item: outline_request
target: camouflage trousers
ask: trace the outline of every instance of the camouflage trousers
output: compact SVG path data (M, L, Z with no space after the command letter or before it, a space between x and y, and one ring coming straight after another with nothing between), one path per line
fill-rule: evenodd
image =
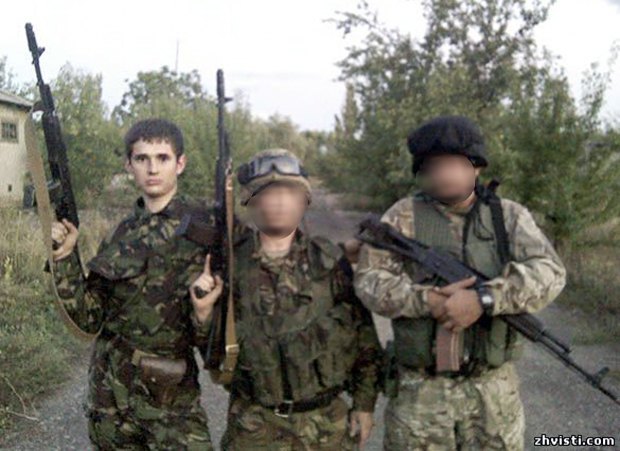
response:
M114 348L111 343L98 339L96 343L89 370L89 384L88 401L86 406L89 437L96 450L209 450L213 449L208 428L206 413L200 404L200 388L197 380L198 368L193 358L188 358L188 370L182 381L175 387L174 396L166 405L160 405L140 378L138 368L132 364L126 353Z
M356 450L355 438L349 436L348 415L349 407L344 399L338 397L327 406L309 412L293 413L287 418L276 415L273 411L243 398L237 398L231 401L229 409L227 427L222 442L222 450L231 451L265 450L274 451L326 450L337 451Z
M399 369L398 395L390 400L385 412L385 428L384 449L389 451L404 450L523 450L525 422L523 409L518 390L519 382L514 366L509 362L499 368L486 370L480 376L465 378L430 377L414 371Z

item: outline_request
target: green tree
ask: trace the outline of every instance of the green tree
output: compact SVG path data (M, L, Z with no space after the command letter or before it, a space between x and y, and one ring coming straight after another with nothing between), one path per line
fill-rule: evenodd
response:
M8 67L7 62L7 58L7 56L0 57L0 90L16 94L19 92L19 88L15 81L15 76L12 70Z
M120 104L114 108L113 117L125 133L133 123L139 120L154 117L160 117L173 121L181 128L185 139L185 150L189 163L185 172L180 179L180 186L183 191L191 195L203 197L212 195L213 190L212 183L217 151L216 121L217 115L214 100L207 95L198 72L179 73L170 70L166 65L157 71L139 72L135 80L130 82Z
M104 191L109 185L114 174L122 171L121 161L115 151L120 147L121 141L118 128L108 117L107 108L102 98L102 76L89 74L73 68L70 64L66 64L60 70L58 75L51 84L54 98L62 127L63 135L67 148L74 190L80 207L90 206Z
M349 46L347 57L340 62L341 79L349 85L344 108L335 131L335 152L327 157L338 164L339 171L326 171L328 182L334 188L347 188L373 197L384 207L411 191L416 184L411 174L405 139L410 130L432 117L443 114L464 114L481 124L492 161L486 175L497 176L504 182L504 193L524 203L546 219L545 224L555 240L562 243L578 239L578 234L593 224L606 220L616 214L620 200L612 195L618 173L612 155L618 151L612 139L601 139L600 108L606 89L606 73L594 71L585 77L586 95L580 104L571 96L568 83L547 52L536 47L533 35L536 26L545 20L554 1L500 0L426 0L424 4L427 29L419 41L402 31L386 28L365 1L360 3L357 11L340 14L333 22L346 35L354 30L365 33L361 44Z
M617 131L601 125L600 112L609 79L609 72L600 72L595 64L584 78L583 96L579 104L571 97L567 79L562 74L551 76L543 71L532 79L528 88L534 91L535 95L526 91L516 93L505 115L505 148L509 150L510 169L504 178L508 189L517 196L519 200L541 215L548 231L559 247L566 251L577 250L590 242L588 231L594 226L604 224L620 216L620 200L617 195L620 185L620 144Z
M185 172L180 181L180 186L183 191L193 196L211 198L214 190L213 182L217 155L217 112L215 98L208 94L197 71L185 73L177 73L164 66L158 71L142 72L138 73L136 80L131 81L120 105L115 108L113 116L124 131L137 120L152 117L162 117L173 121L180 127L184 135L186 151L189 163ZM273 147L284 147L290 149L302 158L316 154L316 144L313 140L314 136L301 133L296 125L287 117L274 115L266 120L253 117L249 105L241 93L237 93L232 103L227 105L226 121L235 167L260 150Z

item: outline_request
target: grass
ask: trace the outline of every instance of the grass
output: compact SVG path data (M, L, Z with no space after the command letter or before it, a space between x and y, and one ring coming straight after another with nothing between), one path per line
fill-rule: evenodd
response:
M18 419L24 417L36 417L37 413L33 403L36 397L48 392L63 381L72 367L71 362L84 353L86 345L73 337L63 324L53 304L48 277L43 271L45 256L38 219L35 214L12 208L0 208L0 435ZM580 250L575 258L565 258L569 273L569 282L559 300L561 304L584 311L592 320L576 337L579 342L586 344L620 341L620 282L618 275L620 256L614 246L600 244ZM101 209L81 211L80 247L84 262L93 256L101 239L129 210L135 197L133 192L111 192L105 192L99 201L107 207ZM340 208L368 210L373 208L373 201L345 194L339 200Z
M574 257L565 259L569 275L567 285L558 301L563 305L583 311L591 320L588 325L580 330L575 337L576 341L584 344L607 343L616 343L620 342L620 289L619 269L620 265L620 255L614 246L606 245L599 245L580 249Z
M575 334L574 341L585 344L620 343L620 255L617 244L620 236L620 218L593 228L587 232L582 247L568 255L561 256L568 271L567 284L557 302L569 308L575 308L585 313L590 320L587 325ZM338 197L339 209L382 212L385 208L379 208L377 200L367 196L361 196L351 193L333 194ZM313 187L327 187L318 179L311 179Z
M63 381L71 367L71 361L85 352L86 344L73 337L66 329L56 310L51 293L49 275L43 272L45 255L38 218L33 213L7 207L0 209L0 435L19 418L33 418L37 415L33 402L36 397L49 391ZM81 211L80 248L85 260L93 256L101 239L118 218L108 212L97 213Z

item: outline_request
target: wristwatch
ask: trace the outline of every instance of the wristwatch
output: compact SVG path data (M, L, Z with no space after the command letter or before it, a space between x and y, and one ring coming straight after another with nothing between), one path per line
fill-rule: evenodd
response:
M492 314L495 302L493 297L490 291L487 287L482 286L477 289L478 299L480 303L483 310L484 314L491 316Z

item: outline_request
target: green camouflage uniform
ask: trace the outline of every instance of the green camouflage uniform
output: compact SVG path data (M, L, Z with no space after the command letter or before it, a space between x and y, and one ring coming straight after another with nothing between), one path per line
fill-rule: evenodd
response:
M386 450L430 449L435 450L472 449L523 449L524 415L518 391L518 379L512 361L518 357L522 338L495 317L486 329L476 323L463 332L472 361L476 361L475 369L470 375L434 374L429 369L435 360L434 335L437 323L431 316L427 302L428 289L438 284L413 262L407 262L391 253L364 245L362 249L355 277L355 292L369 309L391 319L394 331L397 368L396 392L392 394L385 414L386 430L384 445ZM414 196L400 200L385 213L382 220L392 225L404 234L451 253L492 278L487 284L495 301L493 315L534 312L549 304L559 293L565 284L565 270L559 258L525 207L505 199L501 200L512 260L504 266L500 264L496 249L496 239L488 205L480 204L479 214L469 228L467 243L463 248L463 231L467 212L450 209L421 192Z
M349 407L339 393L345 388L353 397L353 410L372 412L376 401L381 350L371 316L354 295L349 267L341 259L340 249L328 241L318 237L310 239L298 231L290 251L282 257L268 256L260 250L258 234L250 230L236 244L236 268L237 298L235 305L240 348L239 359L232 385L227 430L222 442L223 450L300 450L315 449L340 450L353 449L355 441L349 434L347 414ZM325 395L325 404L308 411L280 415L273 410L287 399L296 402L316 399Z
M200 390L197 378L198 368L193 355L193 346L205 347L209 322L200 325L195 319L188 291L191 281L202 271L206 250L187 240L173 236L183 214L190 213L207 221L211 219L207 212L176 195L162 211L152 214L146 209L142 199L138 200L133 214L126 218L100 246L97 255L88 263L89 275L84 275L75 252L69 257L55 263L56 284L65 309L76 324L87 333L98 333L90 365L87 409L90 439L97 449L212 449L205 412L199 404ZM171 391L164 397L160 397L162 385L153 385L142 377L138 359L142 356L152 355L185 361L186 369L178 378L167 385Z

